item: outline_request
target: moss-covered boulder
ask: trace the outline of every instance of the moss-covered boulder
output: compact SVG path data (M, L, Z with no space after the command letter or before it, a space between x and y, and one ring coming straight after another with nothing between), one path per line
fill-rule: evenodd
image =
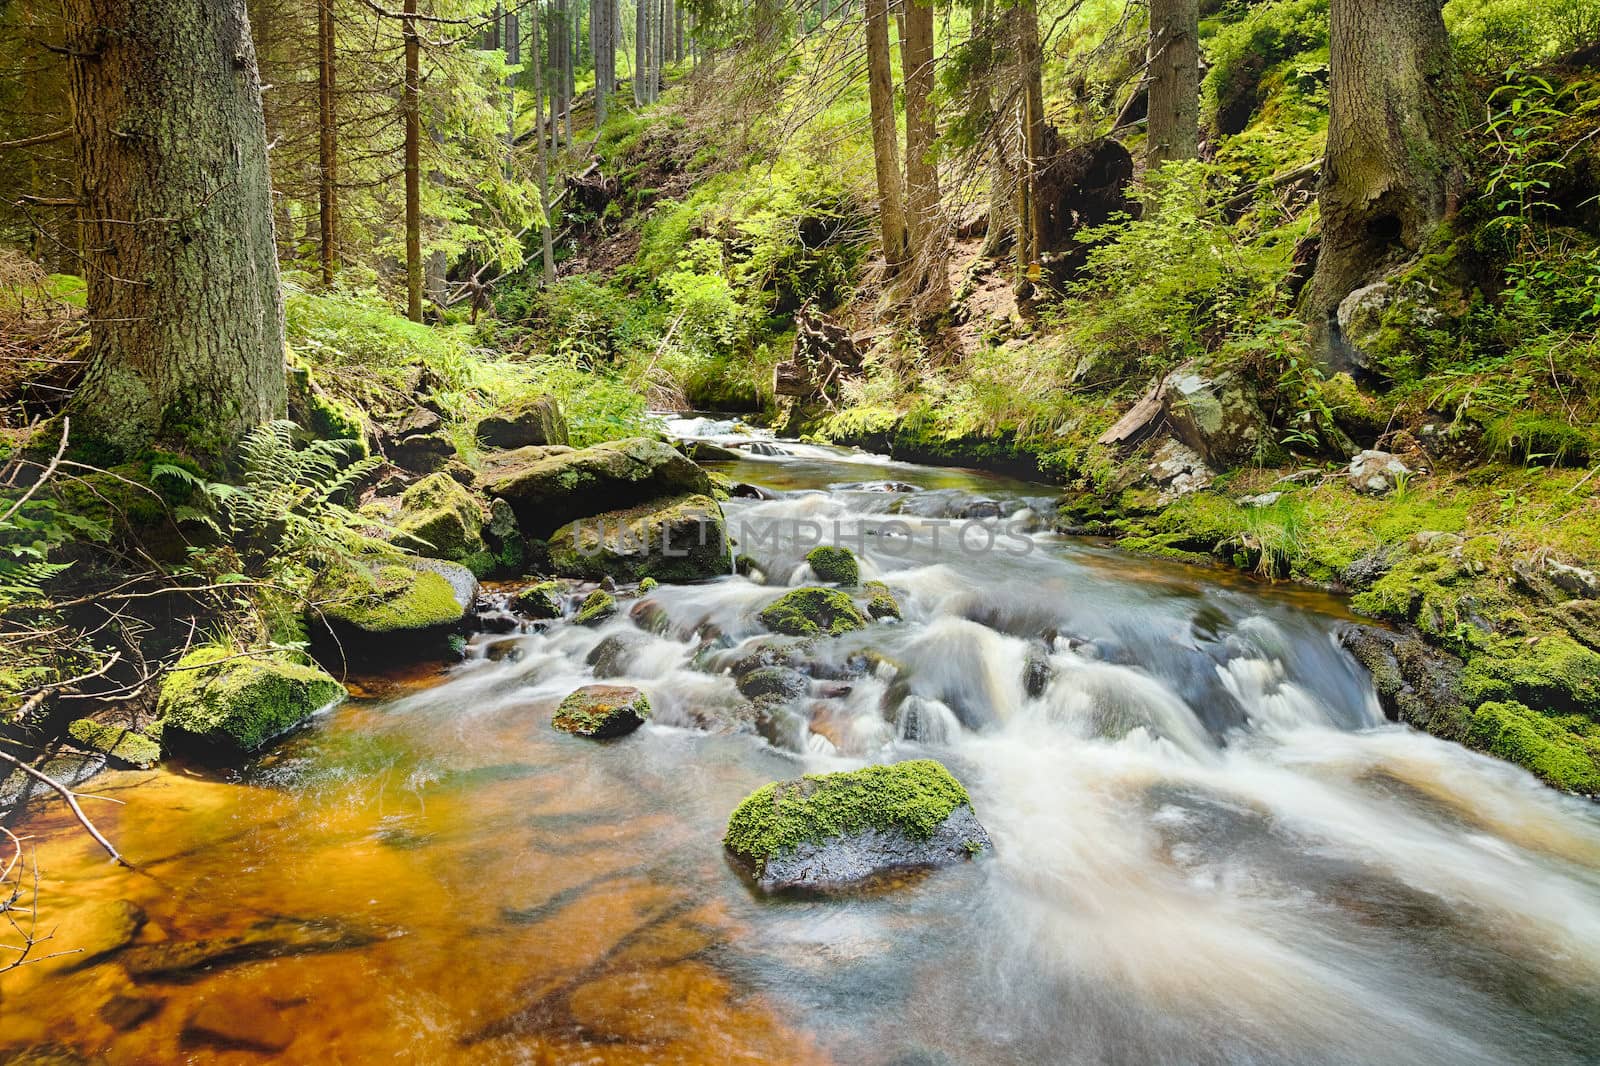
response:
M487 447L503 449L515 449L529 446L564 445L569 444L568 427L556 399L549 396L533 396L480 420L476 428L476 438Z
M633 508L581 519L561 528L549 540L549 554L554 571L565 576L595 580L610 576L619 582L638 581L648 578L682 582L730 574L732 561L722 510L709 496L691 494L642 504Z
M806 560L819 580L829 583L854 586L859 580L859 565L855 556L849 549L836 546L823 545L813 549L806 555Z
M587 626L598 625L616 615L618 608L615 598L608 592L602 589L596 589L583 600L573 618L575 624Z
M83 718L69 723L67 734L75 746L107 756L112 762L145 770L155 765L160 759L160 743L143 733L122 726Z
M397 557L332 567L319 578L313 589L315 608L309 620L318 638L319 655L334 661L394 660L397 655L452 657L480 588L476 577L465 566L437 560Z
M563 598L561 585L554 581L545 581L523 589L514 594L511 599L511 606L518 613L532 620L552 620L561 618L564 612Z
M576 450L534 447L507 453L485 468L483 488L491 496L505 499L512 507L524 534L544 539L557 530L580 519L631 508L650 501L689 494L711 495L712 487L705 472L668 444L640 437L611 442Z
M637 688L613 685L588 685L574 691L563 700L553 715L552 725L559 730L575 735L593 739L608 739L631 733L650 717L651 709L647 696Z
M407 488L400 498L400 510L394 525L407 536L406 546L430 558L459 562L465 562L485 552L483 512L478 500L464 487L447 473L434 473L423 478Z
M723 844L749 868L761 890L826 889L849 885L892 869L941 866L964 861L993 845L976 817L966 790L941 764L928 759L891 765L879 765L852 772L817 775L765 785L742 801L730 817Z
M191 652L176 664L161 683L157 709L162 725L162 744L170 750L236 756L255 751L345 695L342 685L319 667L278 656L243 656L234 648L210 644Z
M902 618L901 607L896 597L885 583L878 581L869 581L863 587L863 591L868 595L867 612L874 620L898 620Z
M846 594L838 590L818 587L805 587L790 591L758 613L760 620L768 629L781 634L796 636L836 635L866 627L866 619Z

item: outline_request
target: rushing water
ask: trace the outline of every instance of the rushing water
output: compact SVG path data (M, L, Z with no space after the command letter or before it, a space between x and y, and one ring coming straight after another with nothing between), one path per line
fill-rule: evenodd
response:
M188 769L111 776L102 789L127 805L94 809L138 873L104 863L58 809L23 823L40 840L40 923L90 945L126 899L148 915L133 948L86 963L68 956L0 979L0 1049L53 1043L111 1062L1578 1063L1600 1057L1600 820L1518 770L1399 727L1384 725L1369 683L1333 639L1342 610L1335 599L1134 559L1035 530L1044 489L799 445L723 468L782 495L730 502L731 525L768 582L735 576L649 595L666 615L666 633L641 631L625 614L600 628L476 638L472 658L436 684L351 702L231 781ZM932 754L969 785L993 855L834 898L759 899L719 845L725 818L752 787L797 774ZM862 531L864 573L896 590L906 618L829 642L816 656L812 695L760 721L758 733L733 727L742 702L725 672L761 633L754 613L805 576L804 541ZM598 670L648 690L654 723L617 743L593 744L554 733L549 712ZM203 940L210 961L199 968L150 965ZM279 938L270 949L219 951L220 937Z

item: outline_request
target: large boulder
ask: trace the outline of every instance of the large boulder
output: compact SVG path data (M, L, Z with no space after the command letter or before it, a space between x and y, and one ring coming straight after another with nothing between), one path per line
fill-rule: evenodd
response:
M448 658L455 655L468 613L478 598L479 584L472 572L462 565L438 560L395 557L378 560L349 563L331 568L319 578L312 592L317 605L311 619L315 633L333 640L325 652L339 661L393 660L395 656Z
M746 865L763 891L839 888L894 869L942 866L964 861L993 846L985 829L977 820L965 788L940 764L929 759L889 765L879 765L852 772L817 775L765 785L743 800L730 817L723 844Z
M763 624L774 632L792 636L837 635L866 627L866 619L848 596L841 590L817 587L805 587L790 591L761 611L759 617Z
M647 696L636 687L594 684L581 687L567 696L553 715L552 724L556 729L575 735L593 739L608 739L632 733L651 716L651 708Z
M550 396L539 396L527 399L502 412L497 412L481 420L476 427L476 438L490 448L511 449L533 446L569 444L568 428L557 401Z
M597 580L610 576L619 581L639 581L649 577L669 581L687 581L732 573L732 560L722 510L709 496L692 494L642 504L631 508L581 519L560 528L549 540L550 560L557 575Z
M434 473L423 478L406 489L400 499L400 510L394 526L409 537L405 545L430 558L459 562L468 561L485 553L483 512L478 500L455 479L444 473Z
M194 650L179 661L161 683L157 708L162 725L162 742L170 750L240 756L255 751L345 695L343 686L319 667L277 656L245 655L224 645L209 645Z
M1266 436L1266 422L1251 391L1237 374L1230 372L1207 376L1193 370L1181 369L1165 380L1162 397L1168 420L1178 438L1201 455L1213 469L1224 469L1249 462Z
M640 437L574 450L534 447L507 453L486 467L483 487L488 495L505 499L511 506L524 534L545 539L557 530L580 519L631 508L648 501L691 494L710 496L713 488L705 472L667 443Z

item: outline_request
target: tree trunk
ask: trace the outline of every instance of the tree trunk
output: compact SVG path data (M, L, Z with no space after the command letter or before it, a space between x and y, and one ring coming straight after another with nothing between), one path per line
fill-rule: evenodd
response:
M520 8L513 4L504 15L504 44L508 65L520 66L521 61ZM507 74L506 85L507 131L506 152L506 173L511 174L514 156L516 108L515 96L516 74Z
M1319 195L1322 235L1316 270L1302 301L1318 353L1330 366L1343 366L1350 356L1339 333L1336 310L1347 295L1415 254L1431 231L1454 210L1461 183L1460 134L1465 118L1442 12L1443 0L1334 0L1330 5L1330 115L1326 157Z
M879 210L884 260L890 275L899 273L908 258L908 242L902 177L899 164L897 142L898 134L894 108L894 93L888 30L888 0L865 0L865 24L869 85L869 96L876 174L880 205Z
M1018 0L1012 14L1015 21L1018 70L1021 86L1018 107L1019 138L1019 161L1016 188L1016 251L1018 272L1015 286L1020 297L1027 297L1042 274L1040 239L1043 228L1043 209L1038 197L1039 172L1044 164L1044 126L1042 80L1042 59L1035 0Z
M224 457L246 431L283 413L286 404L283 311L275 245L261 85L243 0L219 0L203 5L177 0L66 0L71 88L91 330L87 373L73 403L78 426L128 455L159 441L212 458Z
M402 24L404 47L404 81L402 95L402 109L404 121L405 240L407 280L407 316L411 321L421 322L424 272L421 250L420 163L421 127L420 104L420 43L414 19L404 18ZM403 12L407 15L416 14L416 0L404 0Z
M651 0L636 0L635 11L635 51L634 74L634 94L636 106L646 103L646 80L648 21L648 5Z
M322 282L326 287L333 284L337 268L337 154L335 100L335 35L332 0L317 0L318 20L319 174L319 233Z
M906 106L906 180L909 241L918 266L914 290L919 302L934 308L949 303L947 248L941 214L941 202L935 151L937 131L932 97L935 85L934 16L932 0L904 0L906 37L901 46Z
M544 283L547 287L555 281L552 224L549 216L548 147L544 132L545 88L541 60L540 21L537 10L532 24L534 36L532 44L533 74L536 95L535 108L535 126L537 133L537 177L539 189L541 211L544 217L541 229L541 239Z
M1151 0L1148 51L1148 88L1149 114L1146 152L1147 170L1153 171L1169 160L1196 159L1199 154L1199 61L1198 40L1199 0Z

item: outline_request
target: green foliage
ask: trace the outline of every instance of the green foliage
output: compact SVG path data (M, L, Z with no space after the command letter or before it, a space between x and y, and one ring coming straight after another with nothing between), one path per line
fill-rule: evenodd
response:
M728 849L763 869L769 858L809 842L819 842L871 829L903 833L914 839L927 840L958 808L971 805L966 789L940 764L932 760L916 760L897 764L871 766L858 771L805 776L802 780L767 784L746 797L731 814L723 841Z
M1463 62L1482 71L1494 72L1555 58L1600 38L1600 0L1451 0L1445 7L1445 18L1454 45Z
M1202 88L1201 116L1207 128L1232 134L1243 131L1262 99L1262 81L1272 68L1303 54L1328 47L1328 0L1274 0L1252 6L1242 17L1216 31L1205 48L1210 64ZM1296 76L1325 80L1325 68L1320 79L1314 70L1296 71Z

